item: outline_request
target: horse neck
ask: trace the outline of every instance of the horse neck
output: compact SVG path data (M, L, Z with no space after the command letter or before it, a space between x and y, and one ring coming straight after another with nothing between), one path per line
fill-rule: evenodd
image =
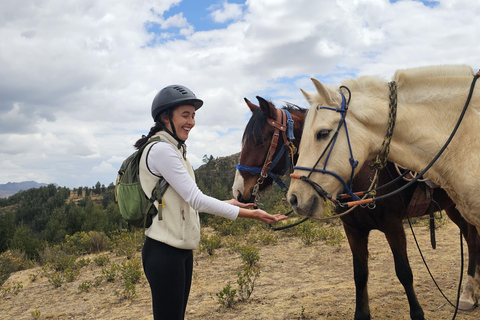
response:
M440 84L443 91L435 91L424 89L424 98L415 98L409 99L409 90L413 90L411 86L403 90L399 86L398 97L397 118L391 143L389 159L414 171L421 172L431 161L437 153L441 150L454 128L465 104L471 79L467 77L463 83L455 83L449 86L447 82ZM475 94L460 127L451 143L433 167L425 175L439 184L453 184L452 180L461 173L455 173L458 161L471 157L471 151L480 149L480 134L474 130L478 125L480 118L475 108L475 102L480 96L480 88ZM468 140L468 147L464 144Z

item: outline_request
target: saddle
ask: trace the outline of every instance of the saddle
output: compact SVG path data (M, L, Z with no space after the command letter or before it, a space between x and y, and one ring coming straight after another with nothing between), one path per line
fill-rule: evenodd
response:
M433 249L436 249L435 228L435 207L432 203L432 198L434 190L436 186L431 187L428 183L420 183L414 192L409 204L407 208L407 214L408 218L412 218L421 217L428 214L429 216L430 228L431 244Z

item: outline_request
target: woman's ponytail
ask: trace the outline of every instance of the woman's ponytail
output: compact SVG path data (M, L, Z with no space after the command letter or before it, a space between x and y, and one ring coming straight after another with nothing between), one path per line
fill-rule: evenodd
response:
M147 136L144 135L139 139L137 141L134 145L135 149L139 149L148 142L149 139L156 133L160 131L164 130L164 126L162 122L161 124L161 121L157 121L153 127L150 130Z

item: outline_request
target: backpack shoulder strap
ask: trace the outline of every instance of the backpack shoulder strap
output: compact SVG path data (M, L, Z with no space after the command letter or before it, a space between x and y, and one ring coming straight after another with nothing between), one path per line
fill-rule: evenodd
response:
M157 136L153 136L144 146L140 159L139 168L139 180L143 191L146 196L155 206L157 209L159 206L159 201L162 197L168 187L168 183L166 181L163 177L159 177L155 175L150 172L147 166L147 159L148 153L153 145L159 142L168 142Z

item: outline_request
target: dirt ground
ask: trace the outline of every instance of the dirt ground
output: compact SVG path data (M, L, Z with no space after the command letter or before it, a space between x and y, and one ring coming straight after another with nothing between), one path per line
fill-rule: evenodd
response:
M212 258L205 253L196 252L193 284L187 311L186 319L329 319L354 319L355 297L351 256L347 240L343 239L340 246L332 246L320 241L310 246L304 245L299 238L287 237L279 234L279 244L260 247L260 261L261 273L251 298L246 302L241 302L228 309L221 307L215 294L229 284L236 289L237 272L241 269L242 261L238 254L224 248L216 250L216 256ZM16 293L3 291L0 295L0 319L49 319L152 319L149 288L144 275L136 288L136 297L131 300L121 300L114 292L124 290L121 280L110 283L104 281L97 287L91 287L87 293L78 289L79 284L102 276L101 268L95 265L91 256L92 263L84 267L78 279L55 289L44 277L40 276L32 283L30 274L41 273L41 268L26 270L13 274L3 287L24 286ZM369 284L370 306L373 319L409 319L409 308L403 288L396 277L391 252L382 233L374 231L370 237L370 273ZM451 301L455 303L460 271L460 254L459 231L453 223L449 221L437 231L437 250L431 249L428 229L422 224L414 224L414 231L429 266L440 287ZM408 228L407 233L410 260L414 274L415 289L427 319L452 319L455 310L444 299L428 274L413 240L412 233ZM470 312L458 313L456 319L480 319L480 308ZM124 258L111 255L111 260L119 263Z

